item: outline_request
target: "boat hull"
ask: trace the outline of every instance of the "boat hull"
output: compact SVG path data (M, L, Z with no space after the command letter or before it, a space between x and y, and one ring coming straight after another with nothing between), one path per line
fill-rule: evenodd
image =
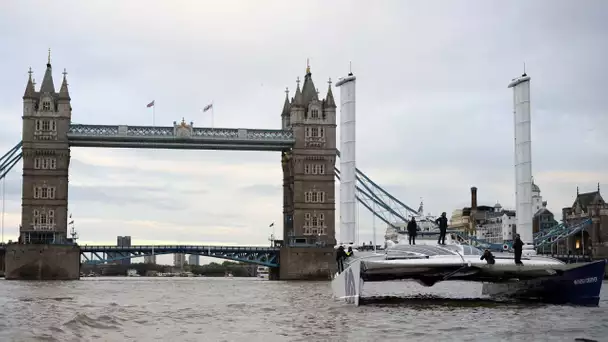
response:
M602 260L589 263L585 263L580 266L566 270L562 274L530 280L505 283L484 283L482 293L494 297L522 299L529 299L552 304L567 304L587 306L599 306L600 294L603 279L605 274L606 260Z

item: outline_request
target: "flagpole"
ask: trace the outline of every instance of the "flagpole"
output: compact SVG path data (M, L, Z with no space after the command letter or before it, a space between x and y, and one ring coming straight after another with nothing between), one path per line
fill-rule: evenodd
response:
M214 104L212 100L211 107L212 112L211 115L211 126L213 130L214 127Z
M152 105L153 109L153 126L155 126L155 102L153 106Z

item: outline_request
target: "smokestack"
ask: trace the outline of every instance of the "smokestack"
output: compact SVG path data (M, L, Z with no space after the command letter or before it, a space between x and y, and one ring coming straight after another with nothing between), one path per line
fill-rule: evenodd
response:
M475 187L471 187L471 210L476 210L477 208L477 188Z

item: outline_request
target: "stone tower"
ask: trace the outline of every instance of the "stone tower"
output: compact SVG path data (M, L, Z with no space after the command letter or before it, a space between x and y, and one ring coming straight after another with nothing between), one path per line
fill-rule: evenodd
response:
M326 98L321 100L313 82L310 67L307 67L302 89L298 78L295 94L290 100L287 93L282 113L282 129L292 130L296 140L294 148L290 151L283 152L282 161L284 180L284 239L287 246L325 246L330 247L336 245L335 232L335 182L334 169L336 158L336 105L332 93L330 80Z
M26 244L34 243L41 244L62 244L67 242L68 198L68 171L70 159L70 151L67 136L71 119L71 106L65 70L60 91L56 92L53 80L50 53L44 76L39 91L36 91L31 70L24 94L22 146L23 156L22 219L19 241Z

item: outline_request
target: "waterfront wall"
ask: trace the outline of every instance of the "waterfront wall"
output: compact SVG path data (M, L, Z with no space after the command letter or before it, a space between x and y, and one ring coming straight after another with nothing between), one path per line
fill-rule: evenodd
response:
M280 259L279 280L330 280L333 273L336 273L335 251L333 247L320 248L314 247L283 247L280 252Z
M80 247L73 245L54 245L12 244L7 245L5 259L5 278L9 280L77 280L80 276Z

